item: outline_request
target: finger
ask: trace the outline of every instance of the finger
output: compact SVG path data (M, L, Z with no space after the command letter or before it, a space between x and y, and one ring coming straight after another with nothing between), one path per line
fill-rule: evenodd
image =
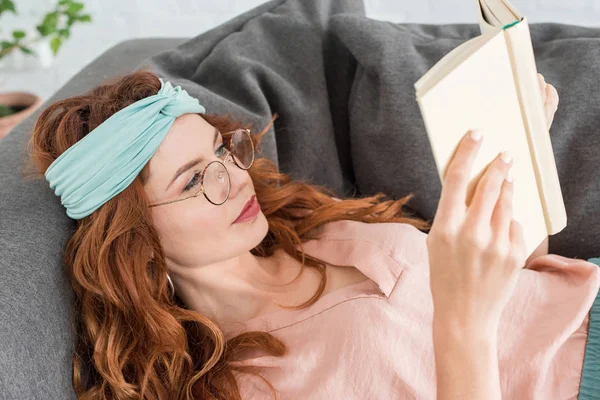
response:
M525 249L525 245L523 231L521 224L516 220L512 219L510 226L510 235L509 233L511 244L522 251ZM526 264L524 259L523 264L519 267L522 267Z
M555 112L555 110L552 106L548 105L545 105L544 108L545 118L547 122L547 128L550 129L553 123L554 116Z
M509 240L510 226L512 218L513 206L513 186L510 171L507 177L508 178L503 181L500 196L494 210L491 221L492 229L496 238L503 240Z
M497 203L501 188L502 183L509 169L512 165L512 159L507 152L503 152L491 162L482 178L478 183L472 202L467 212L467 219L470 224L488 226L491 222L491 216L496 203ZM508 162L504 161L503 158L507 159Z
M556 108L558 107L559 99L558 93L556 89L553 85L547 83L546 88L546 103L550 104Z
M538 72L538 78L540 89L540 90L542 97L543 103L545 103L547 94L546 89L546 85L547 87L544 77L540 74Z
M558 94L556 90L553 86L548 84L546 91L546 101L544 105L544 109L546 120L548 124L548 128L549 130L553 122L554 116L558 107Z
M466 196L468 181L471 174L472 165L482 141L481 137L477 140L471 136L471 130L464 135L459 144L454 155L449 162L443 177L443 182L441 195L436 214L436 219L440 220L444 223L451 223L464 217Z

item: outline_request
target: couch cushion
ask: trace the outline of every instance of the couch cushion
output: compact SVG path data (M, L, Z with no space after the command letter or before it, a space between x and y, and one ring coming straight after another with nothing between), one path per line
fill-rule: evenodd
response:
M187 39L159 39L132 39L111 48L76 75L32 115L12 130L0 143L0 270L3 278L0 282L0 399L65 399L76 398L72 386L72 360L75 337L69 314L73 296L62 262L62 251L76 224L65 215L65 210L44 179L25 179L26 145L36 118L46 106L66 97L81 94L111 77L131 72L145 59L179 45ZM219 43L247 28L270 30L273 35L289 26L294 26L299 39L305 41L307 47L321 49L321 34L330 16L339 12L365 12L359 0L274 0L249 11L197 37L181 47L180 59L173 58L175 71L183 76L196 68L197 64L211 53ZM252 38L252 33L242 33L257 53L271 54L270 44ZM222 90L237 90L223 82ZM217 71L222 67L215 63L210 69ZM199 53L185 51L198 46ZM283 43L290 38L282 36L279 43ZM278 25L271 27L274 16ZM258 85L253 92L261 92ZM313 66L313 72L318 72L318 67Z
M211 113L227 113L263 128L275 112L281 115L263 142L262 154L272 158L283 172L332 188L340 196L365 195L383 191L397 198L414 192L410 207L424 218L433 218L441 187L414 95L413 83L446 52L479 32L476 25L446 25L393 24L366 19L360 0L277 0L266 3L188 41L181 39L149 39L128 41L110 49L73 78L37 112L17 127L0 144L0 269L4 278L0 283L0 398L53 399L73 398L71 365L74 337L69 320L69 305L73 297L61 261L63 247L75 226L44 180L23 179L24 149L36 117L47 104L83 92L111 77L140 68L149 68L198 97ZM569 218L569 226L550 240L550 251L567 256L590 257L598 254L599 230L592 217L598 209L594 202L600 193L600 180L593 178L598 138L600 92L591 90L599 79L600 30L560 24L531 25L539 70L558 90L562 100L551 133Z

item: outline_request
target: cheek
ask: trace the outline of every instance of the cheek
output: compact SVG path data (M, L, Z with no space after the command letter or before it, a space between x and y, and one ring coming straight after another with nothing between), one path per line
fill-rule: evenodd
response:
M183 208L163 213L157 211L154 215L154 221L162 242L165 249L170 248L176 248L188 244L192 241L212 241L216 240L225 234L229 226L228 217L224 208L219 206L209 205L203 206Z
M182 215L180 226L180 233L193 240L200 239L208 239L222 236L227 230L229 226L227 211L223 206L206 205L206 207L200 207L188 210Z
M182 266L205 265L232 258L250 250L260 244L267 234L269 228L267 219L261 211L254 222L232 225L226 209L222 207L212 206L215 208L193 210L178 214L176 220L172 214L160 221L159 233L161 237L161 242L169 263L169 261Z
M180 265L187 265L204 264L217 261L214 249L219 248L221 243L230 235L228 219L225 208L210 205L211 207L202 207L192 208L158 216L155 217L155 222L163 249L168 259Z

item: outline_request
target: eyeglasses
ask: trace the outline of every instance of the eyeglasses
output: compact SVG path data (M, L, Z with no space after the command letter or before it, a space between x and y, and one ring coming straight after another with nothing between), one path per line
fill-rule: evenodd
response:
M222 205L228 198L231 187L230 176L224 162L216 160L206 165L199 177L199 189L193 194L187 196L187 191L182 194L182 198L150 205L149 207L154 207L177 202L197 197L202 193L209 202L215 205ZM238 129L232 132L230 139L228 148L222 148L225 152L223 161L237 165L240 169L247 170L253 165L254 159L254 146L251 138L249 129ZM196 179L196 173L193 179Z

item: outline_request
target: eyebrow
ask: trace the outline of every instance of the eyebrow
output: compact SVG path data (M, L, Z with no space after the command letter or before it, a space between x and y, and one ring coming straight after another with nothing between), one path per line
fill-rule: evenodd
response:
M204 161L204 157L201 156L188 162L179 168L176 172L173 178L164 190L167 191L171 185L175 182L180 175L197 165ZM214 137L213 148L216 143L219 135L219 132L217 128L215 128L214 133Z

